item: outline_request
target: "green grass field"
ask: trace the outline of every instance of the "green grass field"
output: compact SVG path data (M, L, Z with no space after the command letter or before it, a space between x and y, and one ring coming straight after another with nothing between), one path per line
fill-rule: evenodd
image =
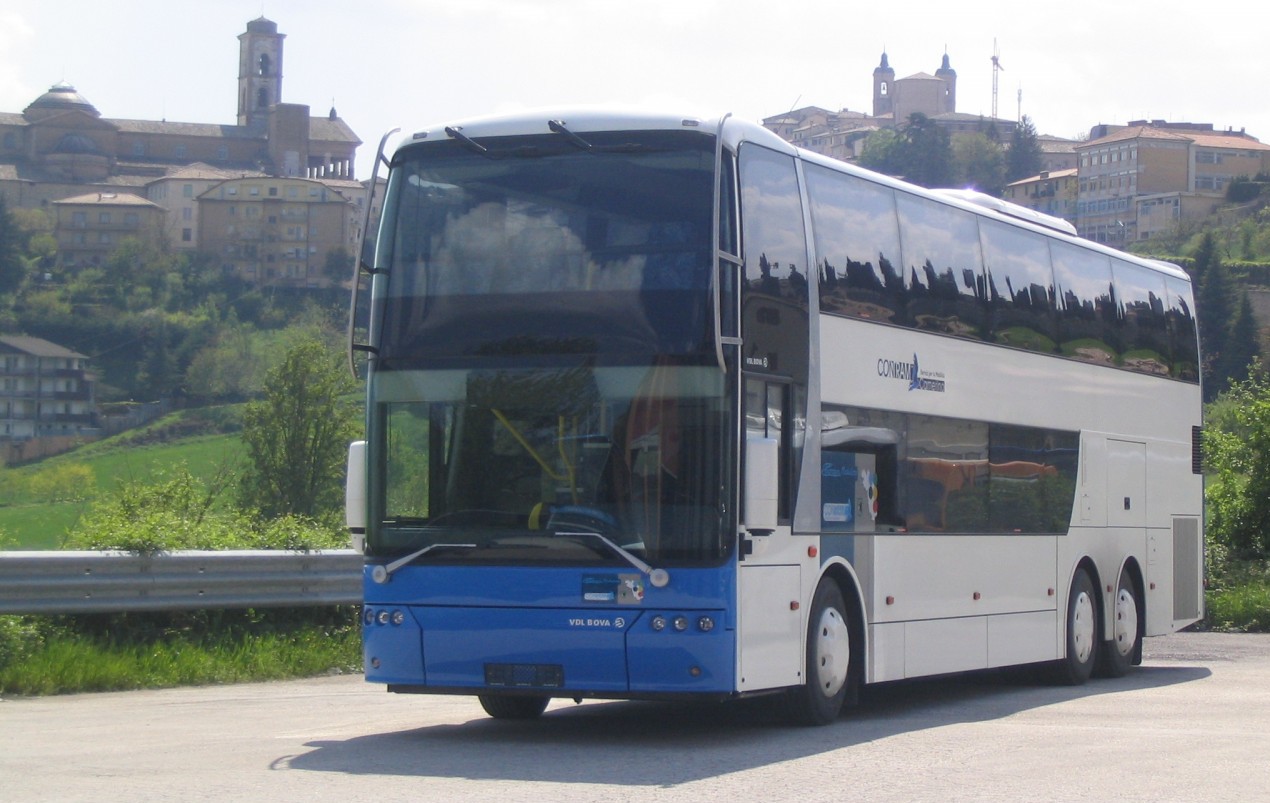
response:
M195 477L208 481L239 464L242 456L242 443L236 433L200 436L139 445L125 437L110 439L31 465L0 470L0 548L31 550L59 548L66 534L97 495L111 493L128 482L148 480L183 463ZM86 466L91 472L93 486L73 495L76 501L59 500L33 490L31 478L67 466ZM58 496L68 496L65 488Z

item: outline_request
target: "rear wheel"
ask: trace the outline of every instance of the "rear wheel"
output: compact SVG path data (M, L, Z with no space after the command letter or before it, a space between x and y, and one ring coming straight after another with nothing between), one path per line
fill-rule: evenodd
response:
M1066 685L1080 685L1087 681L1091 675L1096 660L1099 631L1097 624L1097 605L1094 585L1085 569L1076 569L1068 599L1066 630L1066 655L1055 666L1055 680Z
M483 709L493 718L509 720L524 720L537 718L544 712L549 702L548 697L481 694L477 697Z
M1102 643L1099 653L1098 674L1103 677L1123 677L1131 668L1140 648L1141 639L1140 630L1140 617L1133 579L1127 570L1121 570L1114 605L1113 639Z
M833 722L840 713L849 688L851 653L850 628L841 591L835 582L826 578L820 582L813 600L812 611L808 626L806 653L806 676L804 684L791 690L789 700L792 717L803 724L822 725Z

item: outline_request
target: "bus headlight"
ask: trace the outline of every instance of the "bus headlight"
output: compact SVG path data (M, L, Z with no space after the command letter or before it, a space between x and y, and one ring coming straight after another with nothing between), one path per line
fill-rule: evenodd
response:
M666 623L665 617L661 615L656 615L651 620L651 626L653 630L659 632L665 629Z
M682 632L686 630L688 626L688 621L685 616L679 615L674 618L672 624L675 630L679 632Z
M697 621L697 625L700 631L705 632L709 632L714 628L714 623L711 617L707 616L701 616Z

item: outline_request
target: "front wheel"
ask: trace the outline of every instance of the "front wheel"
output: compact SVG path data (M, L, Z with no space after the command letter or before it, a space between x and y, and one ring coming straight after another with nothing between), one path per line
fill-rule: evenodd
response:
M537 718L544 712L549 702L549 697L482 694L478 696L479 702L488 715L496 719L513 720L525 720Z
M789 701L792 717L803 724L822 725L832 723L840 713L849 689L851 653L850 628L841 591L835 582L826 578L820 583L815 594L808 626L806 650L806 676L804 684L791 690Z
M1095 588L1086 570L1077 568L1068 597L1065 646L1067 654L1055 665L1055 681L1065 685L1079 685L1085 683L1092 674L1098 651L1099 629L1097 623L1097 605Z
M1098 675L1102 677L1122 677L1129 672L1141 647L1140 616L1132 578L1127 570L1121 570L1114 605L1113 639L1102 643L1099 653Z

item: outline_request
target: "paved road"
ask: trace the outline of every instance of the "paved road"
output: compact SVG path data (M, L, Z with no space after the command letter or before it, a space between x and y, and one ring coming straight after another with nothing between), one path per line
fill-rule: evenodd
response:
M1270 800L1270 636L1180 634L1148 641L1145 665L1125 679L1096 681L1077 689L1046 687L1017 674L982 674L872 689L863 705L825 729L782 726L758 706L700 707L651 703L555 702L541 721L525 723L492 721L472 699L390 695L351 676L293 682L0 701L0 800L339 800L725 801L836 800Z

